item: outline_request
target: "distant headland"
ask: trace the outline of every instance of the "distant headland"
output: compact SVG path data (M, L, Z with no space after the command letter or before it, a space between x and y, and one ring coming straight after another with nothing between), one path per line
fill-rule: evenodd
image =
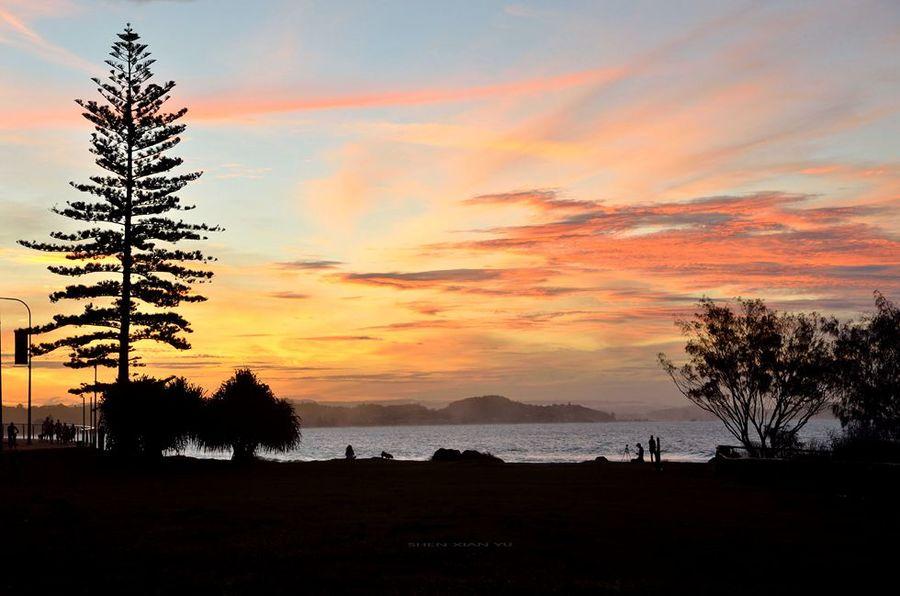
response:
M464 424L608 422L617 420L614 414L574 404L535 405L514 401L498 394L468 398L452 402L445 407L437 409L428 408L420 404L393 405L365 404L346 406L306 401L294 403L296 413L300 416L304 427L372 426Z

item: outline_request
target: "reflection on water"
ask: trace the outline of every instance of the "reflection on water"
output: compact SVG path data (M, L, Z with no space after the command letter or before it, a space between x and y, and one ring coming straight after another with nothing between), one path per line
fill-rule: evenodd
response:
M359 458L378 457L382 450L389 452L397 459L426 460L439 448L472 449L493 453L508 462L579 462L602 455L612 460L624 459L624 446L641 442L645 448L650 435L662 437L663 459L682 461L706 461L714 455L716 444L737 444L720 422L611 422L607 423L564 423L542 424L478 425L316 428L304 429L302 443L298 449L285 453L261 453L265 458L283 461L342 458L347 444L352 444ZM826 441L830 432L840 429L837 420L811 420L800 433L802 441ZM206 453L190 447L182 454L197 457L230 458L229 452Z

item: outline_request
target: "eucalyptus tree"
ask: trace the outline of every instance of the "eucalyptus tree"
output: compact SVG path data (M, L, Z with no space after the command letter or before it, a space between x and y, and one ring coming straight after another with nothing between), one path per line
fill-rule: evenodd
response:
M849 427L850 432L880 440L900 441L900 308L879 292L875 292L875 312L866 314L859 319L834 325L832 332L834 336L834 381L837 397L833 410L845 428Z
M691 319L676 321L687 339L685 346L687 361L679 367L663 354L659 354L659 362L683 395L697 406L719 418L731 434L746 448L766 454L769 448L787 447L795 444L798 431L816 414L827 408L834 394L832 378L832 345L830 330L835 323L816 314L784 313L771 309L761 300L738 300L736 309L706 298L698 302L698 310Z
M183 303L204 301L204 297L192 292L192 285L210 280L212 273L203 266L214 259L197 250L182 249L180 243L207 239L206 233L220 230L217 226L185 222L175 214L195 208L182 202L177 194L203 172L172 173L184 160L169 153L181 142L186 107L170 112L164 109L176 82L153 83L152 59L147 46L129 24L118 36L105 63L109 66L108 79L94 78L99 100L75 100L94 127L89 146L100 172L84 183L69 183L86 197L51 210L78 223L79 230L51 232L52 242L20 241L23 246L63 256L69 263L49 265L50 272L83 280L50 294L50 301L86 301L80 312L55 314L51 322L32 330L36 335L67 329L69 334L35 346L34 354L44 354L64 347L70 351L67 366L78 368L93 366L117 367L117 382L128 382L130 366L136 364L135 342L158 341L180 350L191 348L183 334L192 332L189 322L175 310Z

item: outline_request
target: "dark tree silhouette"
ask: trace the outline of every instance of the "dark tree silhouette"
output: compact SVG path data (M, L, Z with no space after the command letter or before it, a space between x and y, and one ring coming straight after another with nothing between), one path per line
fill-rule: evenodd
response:
M199 386L193 385L183 378L166 379L162 380L144 376L126 383L115 383L106 388L100 406L102 421L107 430L107 444L110 451L120 455L138 455L157 458L166 450L183 448L189 440L195 438L200 427L204 405L203 390Z
M659 354L660 363L682 394L699 407L717 416L736 439L747 448L766 455L768 448L786 447L795 443L797 431L814 415L824 409L830 401L829 369L831 353L827 329L830 322L816 314L786 314L770 309L760 300L738 300L736 312L730 305L718 305L710 299L705 298L698 303L699 310L691 320L678 320L677 324L688 338L685 349L689 360L679 368L663 354Z
M880 293L875 291L875 313L866 315L861 319L834 326L834 381L837 396L834 411L844 427L855 426L852 432L883 440L900 440L900 309Z
M285 400L276 398L270 387L259 380L250 369L239 369L231 378L224 382L208 402L199 441L204 448L210 450L232 448L234 460L253 459L258 448L284 452L298 445L300 440L300 420L294 413L293 407Z
M42 251L62 254L76 265L50 265L49 270L62 276L91 277L91 284L74 284L49 295L52 302L63 300L89 301L79 314L56 314L51 323L32 329L38 335L74 325L79 333L34 346L36 356L61 348L70 349L68 366L76 368L94 366L118 367L117 381L128 383L129 365L135 363L134 342L146 340L162 342L182 351L191 347L182 334L192 332L188 322L174 310L183 302L198 302L206 299L190 292L192 284L209 280L213 273L188 265L213 261L198 250L186 251L175 247L184 240L206 240L205 232L219 231L219 227L190 223L170 217L170 213L194 208L182 203L176 193L200 176L201 172L173 175L168 172L182 164L183 159L166 154L180 142L185 125L177 122L187 113L186 107L171 113L162 111L175 82L151 83L153 59L129 24L112 47L108 80L93 78L102 101L76 100L95 129L90 141L96 164L105 172L91 177L89 183L70 183L90 198L51 209L62 216L90 225L75 232L54 232L49 235L57 242L19 241L22 245Z

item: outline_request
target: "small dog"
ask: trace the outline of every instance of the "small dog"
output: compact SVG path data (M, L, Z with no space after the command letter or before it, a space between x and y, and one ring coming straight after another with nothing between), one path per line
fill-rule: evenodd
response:
M386 459L394 459L392 455L392 454L382 451L381 454L381 458Z

